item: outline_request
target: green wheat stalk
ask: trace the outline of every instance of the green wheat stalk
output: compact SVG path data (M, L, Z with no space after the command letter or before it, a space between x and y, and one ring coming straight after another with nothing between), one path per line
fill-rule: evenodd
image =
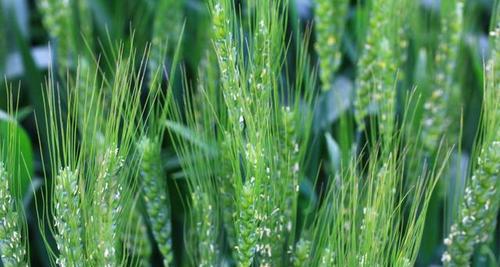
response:
M341 171L342 179L330 185L323 206L319 207L313 226L309 231L313 234L311 253L309 257L310 265L321 266L326 263L332 266L372 266L394 264L398 266L412 266L416 261L423 232L426 214L433 188L444 170L444 166L430 166L428 174L421 173L422 179L415 184L407 188L400 178L403 177L405 155L394 149L387 153L379 151L372 151L366 177L360 177L358 173L359 162L356 158L352 158L347 169Z

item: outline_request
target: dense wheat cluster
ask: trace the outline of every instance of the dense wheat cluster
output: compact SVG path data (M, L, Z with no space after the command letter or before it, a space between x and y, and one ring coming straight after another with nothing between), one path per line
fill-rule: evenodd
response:
M499 68L500 4L495 0L300 0L23 0L0 2L0 181L0 260L4 266L359 266L498 266L499 259L500 154L500 101Z

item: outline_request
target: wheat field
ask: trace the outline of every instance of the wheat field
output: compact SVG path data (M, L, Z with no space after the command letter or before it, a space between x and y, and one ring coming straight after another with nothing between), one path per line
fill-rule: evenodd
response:
M70 0L0 1L0 208L0 266L264 266L500 266L500 229L497 223L500 200L500 83L499 79L500 5L497 0Z

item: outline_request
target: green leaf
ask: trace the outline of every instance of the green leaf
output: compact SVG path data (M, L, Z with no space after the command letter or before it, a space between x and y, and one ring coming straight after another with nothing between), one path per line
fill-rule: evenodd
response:
M13 169L11 176L13 180L10 181L12 193L18 198L22 198L26 193L31 182L31 178L33 174L33 156L32 145L29 137L25 130L10 116L4 112L0 112L0 141L3 145L3 150L1 151L0 158L4 159L6 164L12 165L11 171Z
M216 153L216 149L212 147L199 138L197 134L192 131L188 128L179 123L168 120L165 121L165 126L170 130L186 140L191 143L212 155Z
M343 115L348 110L352 103L353 87L353 82L346 77L341 76L334 81L333 88L327 92L320 95L317 109L315 113L315 118L316 124L315 130L318 132L329 127Z
M33 114L33 109L30 107L24 107L22 108L21 108L16 112L15 117L16 121L20 122L24 120L29 116Z
M339 170L339 168L341 160L341 151L339 146L330 133L326 133L325 136L326 139L328 152L332 171L335 172Z

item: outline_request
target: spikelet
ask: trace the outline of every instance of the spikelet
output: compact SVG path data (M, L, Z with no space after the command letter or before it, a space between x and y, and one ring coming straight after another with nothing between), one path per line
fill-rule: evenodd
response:
M236 255L238 262L238 266L244 267L245 266L251 266L254 259L257 242L257 239L254 222L256 205L254 197L257 195L254 191L255 187L255 178L251 177L250 180L245 183L239 196L238 211L235 219L238 235L237 246L235 247Z
M229 120L235 128L242 130L244 121L240 104L244 102L242 93L240 89L240 83L241 77L239 67L237 63L238 53L238 49L235 44L236 40L232 32L233 27L230 13L233 12L233 5L227 0L211 0L209 5L212 18L212 37L220 71L220 78L223 95L228 111Z
M103 154L102 158L98 159L99 167L97 176L95 182L95 188L93 194L93 201L92 214L90 218L90 223L94 225L99 222L99 231L88 233L93 237L86 241L92 243L89 247L95 247L95 250L89 252L89 258L98 265L105 266L116 266L119 261L116 252L116 246L118 239L117 233L119 222L119 218L122 210L121 195L123 190L120 184L121 180L119 175L124 163L122 158L118 153L118 149L108 148Z
M4 266L9 267L23 266L27 264L25 261L26 251L23 243L21 239L20 228L20 220L18 212L15 209L15 204L9 188L9 176L3 162L0 162L0 255Z
M331 249L328 247L327 247L321 252L321 256L320 261L321 266L334 266L335 264L335 252Z
M198 186L191 195L194 216L196 219L196 233L198 240L198 245L199 261L198 266L202 267L217 266L220 251L217 242L218 238L216 216L216 211L212 205L212 201L208 198L209 194L205 193Z
M500 34L500 20L495 27L490 33L491 45L491 57L486 66L486 74L489 78L488 80L489 84L486 86L496 89L500 84L500 75L497 74L500 73L500 65L498 62L500 58L500 40L499 42ZM500 5L499 7L498 9L500 9Z
M79 184L77 171L72 171L69 167L61 170L55 180L55 195L54 193L55 209L54 224L56 228L56 233L55 237L58 249L60 253L59 257L57 261L60 266L78 266L84 257L82 237L83 229L81 221L82 217Z
M268 189L273 197L274 201L267 213L269 223L268 227L271 231L269 241L273 254L280 258L283 247L287 246L286 241L286 237L291 235L293 230L292 227L294 219L294 214L298 197L299 183L300 161L299 156L300 148L297 133L296 120L297 112L288 107L281 107L280 135L281 139L279 143L279 155L278 160L275 164L277 171L273 171L274 167L266 168L266 172L269 184L274 183L277 185Z
M346 0L320 0L316 2L315 9L315 20L316 42L315 49L318 55L320 67L320 79L322 83L322 87L323 91L327 91L331 89L333 84L333 77L341 62L341 53L340 51L341 41L344 32L349 2Z
M396 31L397 29L397 34L399 42L398 43L395 49L396 50L395 54L396 54L398 70L397 79L399 81L403 81L406 77L404 70L404 68L406 65L408 61L408 54L407 56L409 44L408 31L409 31L408 26L404 23L399 22L402 25L398 25ZM407 7L402 7L405 8Z
M144 137L140 142L138 148L141 155L141 161L142 189L149 219L152 226L153 235L164 258L163 262L166 267L173 263L173 258L171 234L171 220L168 190L161 163L160 146L158 143Z
M471 179L470 184L466 189L464 199L457 222L452 227L449 235L444 242L447 247L446 252L442 255L442 260L445 266L467 266L474 250L475 245L489 241L491 233L494 231L498 209L498 195L497 188L500 171L500 141L495 141L481 151L478 161L478 166Z
M363 131L366 127L364 120L368 114L370 109L377 107L380 117L380 131L382 135L386 134L391 134L393 125L395 94L395 82L398 60L394 53L394 41L391 37L390 33L393 28L390 10L393 5L398 2L388 0L377 0L373 2L372 9L370 16L368 33L363 52L358 64L358 73L356 95L354 104L355 110L355 118L359 130Z
M222 162L229 163L233 160L231 151L232 143L236 140L243 129L244 121L242 108L246 108L243 92L240 88L240 70L237 63L238 55L238 49L233 31L232 17L233 5L229 0L212 0L209 5L212 22L212 38L220 73L221 91L228 114L228 121L231 129L223 135L232 137L222 144L222 150L228 158L224 158ZM229 242L234 248L238 266L249 266L253 263L256 242L255 227L252 222L254 218L253 181L247 181L243 188L238 188L234 186L236 180L240 179L231 165L224 167L219 177L220 188L223 192L221 200L223 205L229 204L222 209L224 225ZM268 49L267 45L261 43L263 51ZM268 30L264 26L259 30ZM254 78L261 76L259 72Z
M269 95L271 92L273 67L271 61L271 56L273 55L272 46L272 41L270 37L270 30L269 19L267 16L263 16L258 23L256 32L254 38L254 56L253 67L251 76L252 80L251 92L253 100L251 104L253 113L259 118L264 118L268 111L267 105L265 105L269 99ZM266 123L265 119L258 121L262 123Z
M293 266L297 267L308 266L311 250L312 245L311 241L303 238L302 238L297 242L296 246L294 258L293 262Z
M445 133L445 129L450 125L450 117L447 110L447 103L454 93L453 91L456 86L453 80L453 75L457 62L458 52L463 25L463 12L464 4L462 0L451 0L447 2L452 4L452 14L442 14L443 18L441 28L440 40L436 54L435 60L435 64L437 68L435 78L435 88L427 99L424 104L422 135L422 139L424 147L426 153L432 153L438 146L441 136Z
M499 207L499 194L498 190L500 171L500 112L499 105L500 97L495 68L497 64L498 57L497 40L500 27L497 27L492 33L492 55L486 67L486 78L483 117L484 140L478 157L477 164L465 193L463 201L461 205L456 223L452 225L448 237L443 241L447 247L446 252L442 255L442 260L445 266L468 266L476 245L490 241L492 233L495 231L497 214Z
M76 91L78 116L79 122L79 129L84 132L85 136L89 137L93 137L93 143L101 150L104 146L104 139L101 133L97 133L95 128L101 126L97 123L95 114L101 114L102 110L101 105L98 103L99 93L95 88L94 84L93 84L96 72L95 68L85 57L79 58L76 76L76 80L74 84L74 90ZM95 111L89 115L89 110Z
M73 32L72 34L73 25L71 4L71 0L42 0L38 2L40 11L43 16L42 21L50 36L57 40L58 61L60 72L64 73L70 65L70 59L69 61L70 54L76 51L75 46Z

